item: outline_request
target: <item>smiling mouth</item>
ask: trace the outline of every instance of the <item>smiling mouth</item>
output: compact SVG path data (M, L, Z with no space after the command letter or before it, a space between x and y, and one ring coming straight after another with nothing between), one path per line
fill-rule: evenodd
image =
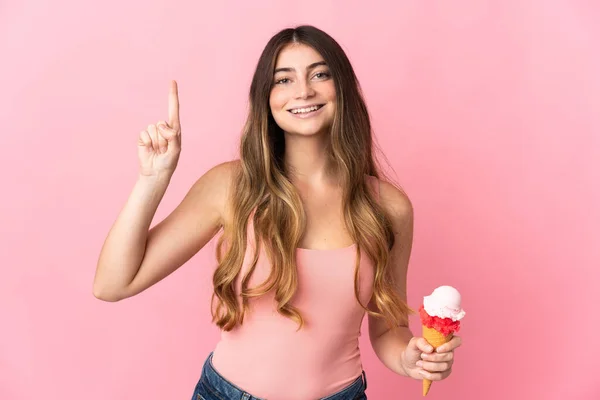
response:
M317 111L325 105L323 104L319 104L321 105L316 105L308 107L302 108L297 108L289 110L287 111L289 112L296 115L300 115L309 114L313 112Z

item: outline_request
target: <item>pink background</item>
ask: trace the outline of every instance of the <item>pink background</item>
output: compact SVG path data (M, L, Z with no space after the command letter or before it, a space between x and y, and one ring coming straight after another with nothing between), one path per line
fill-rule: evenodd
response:
M363 86L378 140L416 209L415 241L409 272L409 303L414 307L438 285L449 284L460 289L467 314L461 332L464 342L449 380L434 383L429 399L598 399L598 351L596 345L598 290L600 199L600 8L595 1L429 1L359 2L337 1L303 2L229 1L197 2L153 1L3 1L0 5L0 122L2 126L0 241L2 276L0 280L0 399L190 399L204 360L218 340L218 330L209 323L210 271L214 265L214 241L177 272L142 294L119 303L103 303L92 296L92 280L102 242L132 188L137 172L136 140L140 130L166 117L169 79L179 80L184 146L178 170L153 222L161 221L178 203L196 179L212 166L234 156L245 115L250 78L262 48L272 34L285 27L308 22L330 33L346 49ZM421 382L394 375L377 360L365 334L361 338L370 399L420 399ZM420 335L418 319L412 318L413 333Z

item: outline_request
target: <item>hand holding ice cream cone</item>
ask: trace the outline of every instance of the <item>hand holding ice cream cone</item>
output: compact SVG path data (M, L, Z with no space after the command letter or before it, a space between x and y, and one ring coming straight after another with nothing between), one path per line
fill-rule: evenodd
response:
M437 381L445 379L450 375L454 361L454 350L462 344L462 339L454 333L460 329L460 321L465 314L460 305L461 299L459 292L451 286L442 286L434 290L433 294L424 298L424 303L419 310L423 329L423 337L412 337L402 355L402 366L409 377L423 380L423 396L427 394L433 381Z
M410 341L402 356L402 364L408 376L414 379L428 379L432 381L438 381L446 378L450 375L454 358L454 350L461 345L461 338L456 335L442 347L441 345L436 351L423 337L413 337Z

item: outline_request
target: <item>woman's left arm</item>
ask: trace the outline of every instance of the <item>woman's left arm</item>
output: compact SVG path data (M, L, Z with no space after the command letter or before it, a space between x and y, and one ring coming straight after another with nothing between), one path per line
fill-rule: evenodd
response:
M433 349L423 337L414 337L408 325L408 316L405 324L389 330L384 319L369 315L369 335L372 348L382 363L389 369L398 374L416 379L442 380L450 375L454 357L453 350L461 344L461 338L457 336L433 353ZM407 302L407 272L412 248L414 225L414 211L411 203L407 195L389 183L380 181L380 202L390 218L395 237L395 242L390 253L389 263L392 267L397 292L403 300ZM368 308L375 310L375 306L372 301Z

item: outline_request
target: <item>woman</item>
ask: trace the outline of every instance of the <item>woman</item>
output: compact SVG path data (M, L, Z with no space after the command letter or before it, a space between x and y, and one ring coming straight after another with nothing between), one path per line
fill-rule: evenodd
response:
M94 283L94 296L109 302L133 296L161 280L186 262L222 229L217 248L218 266L213 276L214 292L211 307L214 322L223 330L221 340L206 360L193 399L366 399L366 376L362 368L358 343L362 318L368 312L370 341L381 362L397 374L417 379L443 380L450 374L454 348L461 344L459 336L435 353L424 339L414 337L408 327L408 315L413 311L406 305L406 277L412 242L413 210L407 195L382 179L373 159L370 121L353 68L340 46L329 35L309 25L279 31L267 44L259 60L250 88L250 108L240 145L240 159L215 166L198 179L178 207L166 219L148 231L153 216L175 170L180 153L181 133L176 82L172 82L169 104L169 122L161 121L141 133L139 141L140 175L132 193L106 239L100 255Z

